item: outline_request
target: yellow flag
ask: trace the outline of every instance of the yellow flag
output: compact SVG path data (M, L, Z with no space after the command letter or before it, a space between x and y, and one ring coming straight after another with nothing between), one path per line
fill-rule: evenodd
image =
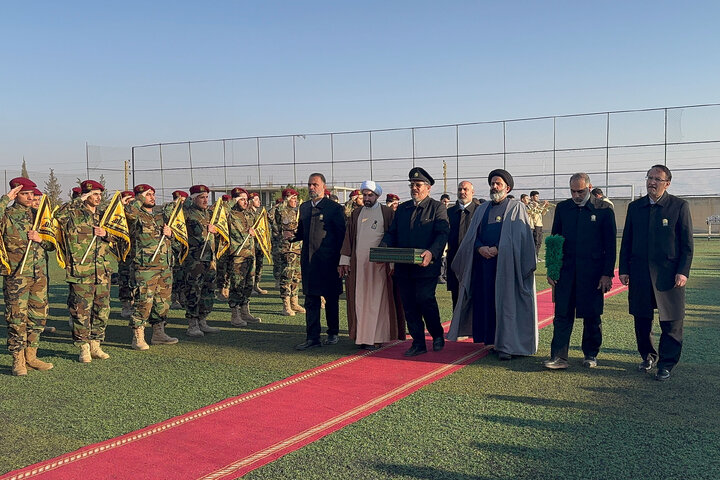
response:
M118 246L118 252L124 262L130 249L130 237L128 223L125 214L124 205L122 204L120 192L117 190L104 214L99 226L104 229L117 240Z
M255 238L261 250L269 262L271 258L269 253L271 249L271 233L268 219L268 215L264 207L263 210L254 223L253 228L256 234Z
M10 263L4 243L0 235L0 275L10 275L11 271Z
M182 250L180 254L179 262L181 266L189 252L189 244L187 228L183 208L183 199L181 196L176 202L176 203L170 218L168 224L172 231L174 238L182 245Z
M59 266L64 269L66 267L65 256L65 250L64 239L57 220L53 216L58 207L51 211L51 206L45 195L42 196L36 215L38 222L37 232L43 240L50 242L55 246L56 258Z
M218 237L218 246L216 254L216 258L220 258L224 252L228 249L230 244L229 233L229 229L226 211L222 201L218 201L215 205L210 222L217 230Z

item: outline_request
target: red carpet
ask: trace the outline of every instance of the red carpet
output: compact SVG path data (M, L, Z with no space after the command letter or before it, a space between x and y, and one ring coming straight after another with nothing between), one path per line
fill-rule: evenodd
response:
M401 356L409 342L396 342L380 350L349 356L245 394L98 444L6 474L0 480L41 479L75 479L90 476L95 479L230 479L242 475L381 409L386 406L488 354L490 348L467 342L448 342L444 350L438 353L432 352L409 359ZM551 294L547 290L538 293L538 312L541 328L552 322ZM614 286L609 295L618 293L625 288Z

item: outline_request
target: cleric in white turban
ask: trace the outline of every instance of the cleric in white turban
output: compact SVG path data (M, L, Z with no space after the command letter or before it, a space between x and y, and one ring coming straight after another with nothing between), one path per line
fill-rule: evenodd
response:
M338 268L338 272L346 278L347 313L350 338L361 348L373 350L389 341L405 338L405 324L401 306L395 296L392 281L390 264L370 262L369 257L370 248L378 246L390 226L395 212L377 200L382 195L382 188L373 181L369 180L363 182L360 189L363 197L363 206L354 210L349 219Z

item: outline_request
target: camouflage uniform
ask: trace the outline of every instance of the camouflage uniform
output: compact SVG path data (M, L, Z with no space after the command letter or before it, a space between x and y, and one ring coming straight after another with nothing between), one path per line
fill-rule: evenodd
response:
M201 259L201 254L207 233L207 227L213 214L210 209L202 210L190 201L185 202L185 216L188 233L189 253L183 265L186 282L186 319L204 319L212 311L214 302L216 276L215 239L211 235Z
M172 293L171 298L173 302L177 302L180 306L184 307L186 302L185 296L186 292L186 284L184 274L184 265L180 263L182 252L182 246L178 240L173 236L172 241ZM171 213L174 206L174 202L163 205L163 209L168 210L168 208Z
M128 304L132 304L135 296L137 285L135 281L135 275L133 263L133 258L134 254L133 249L134 245L132 245L131 250L124 261L122 260L120 255L118 255L118 270L117 274L119 299L124 305Z
M111 273L110 266L111 250L108 236L96 238L84 263L81 263L82 258L91 243L94 236L93 227L99 225L102 215L99 206L94 213L82 201L70 203L66 209L56 212L56 217L64 233L68 251L67 256L66 281L70 286L72 292L69 298L71 315L74 321L73 330L74 345L82 346L93 340L103 341L110 310L110 283Z
M288 237L292 237L297 228L297 221L298 207L292 209L285 200L277 209L275 213L275 219L273 223L273 237L277 238L278 248L278 263L281 270L280 281L280 294L282 298L298 296L298 288L301 279L300 270L300 254L302 246L302 242L296 242L292 243L288 241Z
M0 229L12 272L4 276L3 291L5 306L5 317L8 328L7 349L13 353L24 351L28 347L37 348L45 325L48 311L46 266L47 266L45 251L54 250L54 244L46 241L39 243L28 240L28 233L33 227L35 211L16 202L12 206L6 207L10 200L6 194L0 198ZM22 274L18 272L27 247L30 241L30 248Z
M259 245L259 242L255 241L255 268L254 279L253 284L259 288L259 284L262 279L262 269L264 262L264 255L262 250ZM253 209L252 213L253 217L252 221L254 225L257 220L263 213L263 208Z
M81 205L81 201L79 197L73 199L69 202L63 203L54 214L58 218L69 208L74 205L77 206ZM73 298L73 291L72 286L68 283L68 295L66 304L69 312L75 302ZM72 316L70 316L70 331L72 332L74 325L74 320ZM66 274L68 267L66 264Z
M165 323L170 304L170 299L172 286L171 267L172 260L171 239L163 236L163 226L168 222L173 204L159 212L148 212L143 206L142 202L138 199L131 202L124 208L129 222L131 237L135 252L133 263L137 293L134 312L129 323L130 327L135 328L146 326L147 320L152 325L159 323ZM158 242L162 242L154 261L150 261L158 246Z
M345 203L344 207L344 211L346 219L346 224L350 218L353 212L358 206L355 200L354 199L350 199Z
M273 276L276 283L276 287L278 287L282 272L282 263L280 249L280 245L282 242L281 228L276 231L275 223L276 213L281 204L274 205L268 213L268 218L271 231L271 254L273 266Z
M248 303L253 287L253 282L255 271L255 242L253 237L249 235L249 230L253 224L253 214L248 210L243 210L237 205L229 211L228 219L230 238L230 246L228 250L230 287L229 305L231 309L237 306L242 306Z

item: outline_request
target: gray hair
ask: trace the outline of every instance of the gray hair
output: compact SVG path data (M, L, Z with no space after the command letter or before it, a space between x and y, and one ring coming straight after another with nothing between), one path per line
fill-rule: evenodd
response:
M583 180L585 183L585 185L590 185L591 183L589 175L583 172L573 174L570 178L569 183L571 183L575 181Z

